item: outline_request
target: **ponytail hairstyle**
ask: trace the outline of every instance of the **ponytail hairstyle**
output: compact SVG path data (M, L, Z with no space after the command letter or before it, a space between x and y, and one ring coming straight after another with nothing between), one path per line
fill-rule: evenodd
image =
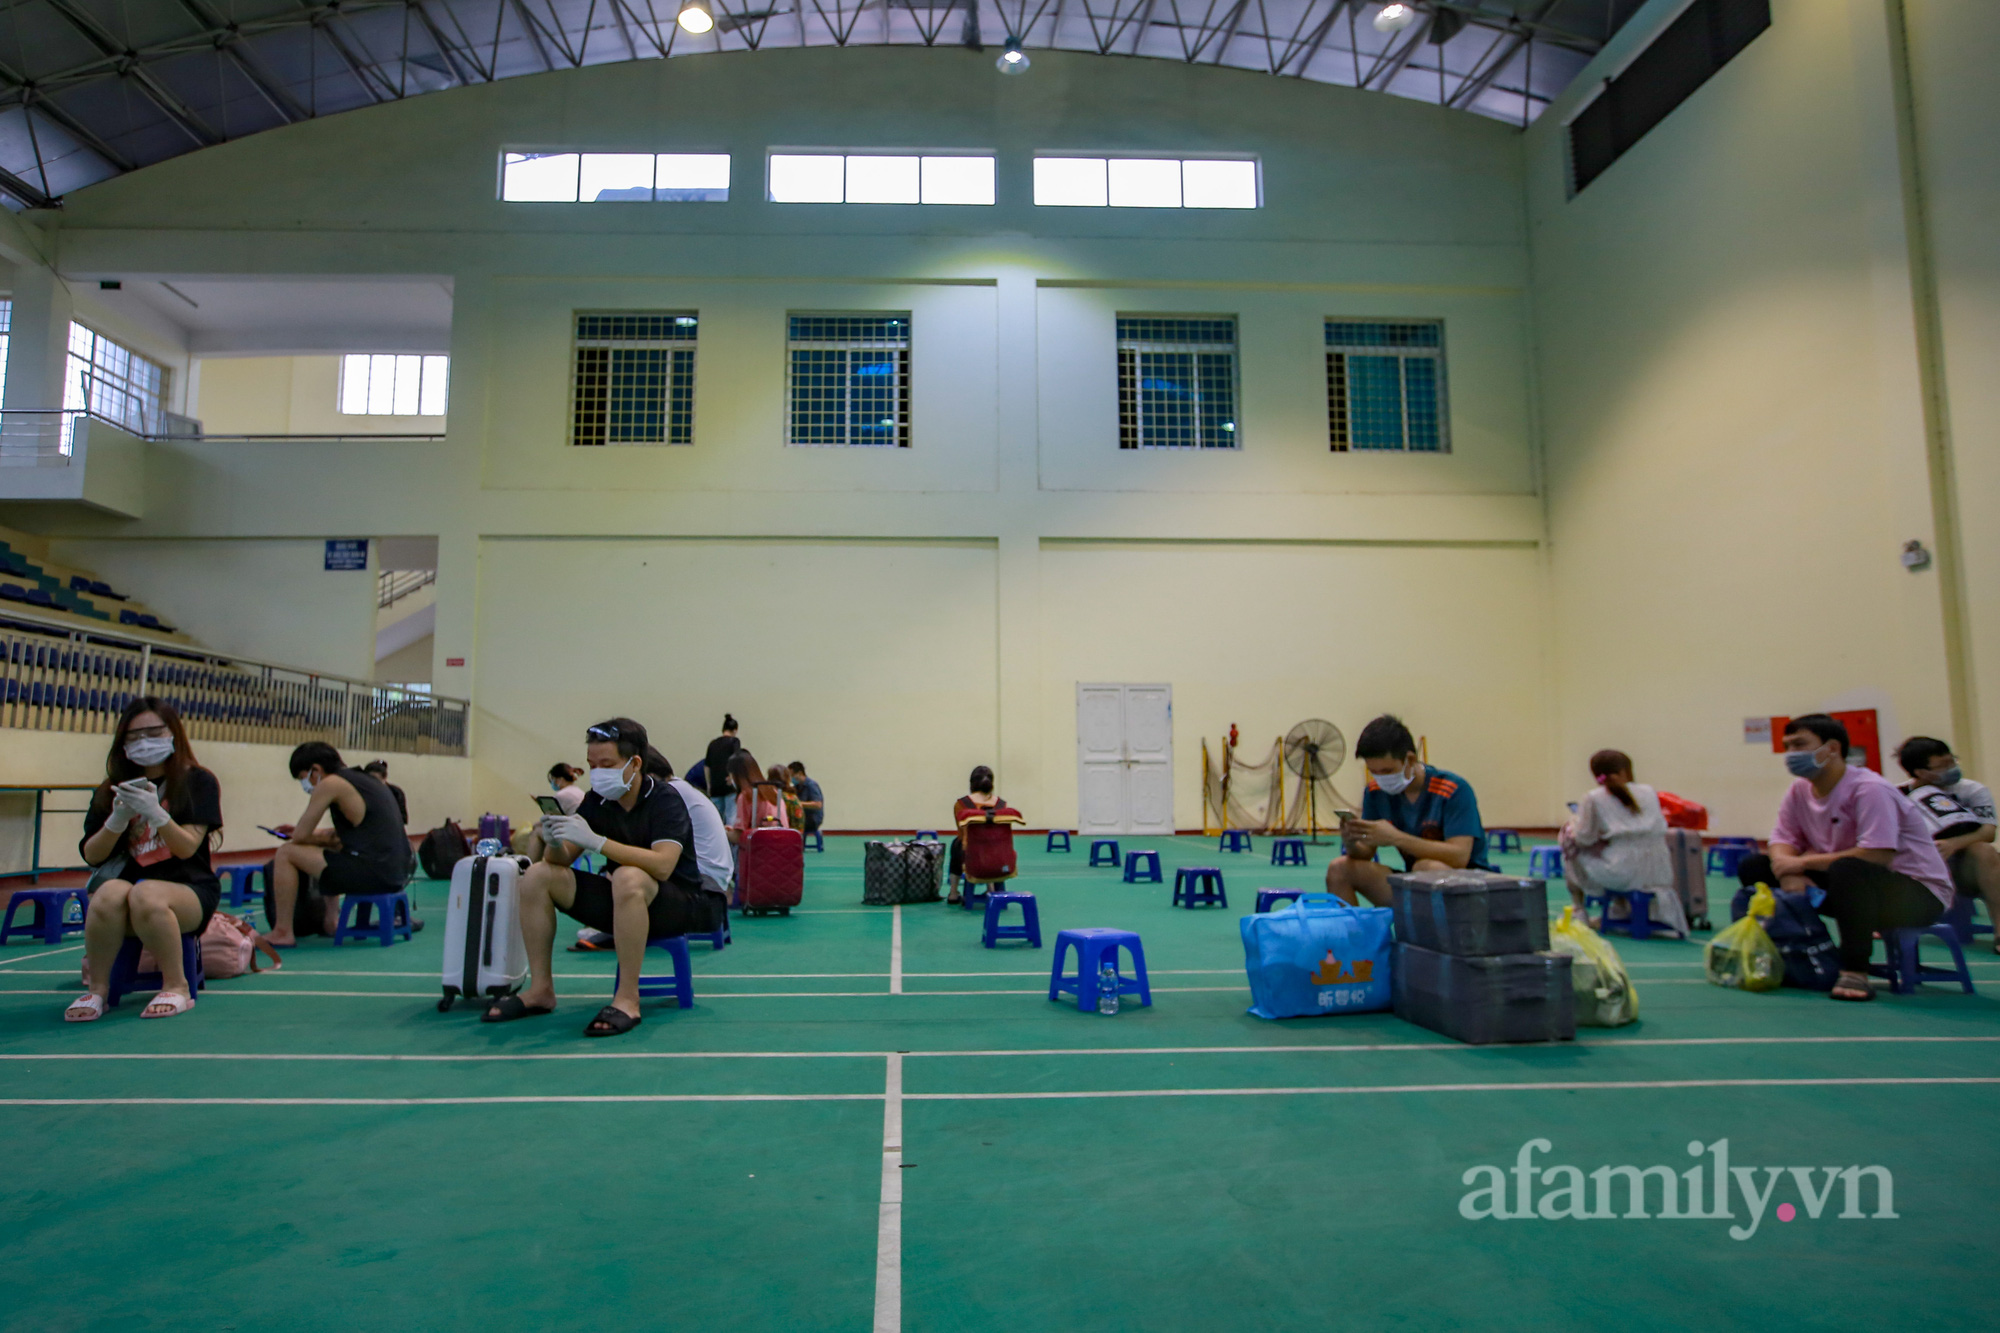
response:
M972 793L988 795L993 794L995 778L993 770L984 764L972 769L969 780L969 789Z
M644 757L642 769L643 773L662 780L672 779L674 771L670 763L659 750L648 744L643 751Z
M1623 752L1611 749L1597 751L1590 759L1590 768L1597 781L1631 812L1638 813L1641 808L1629 788L1633 770L1632 760Z
M729 762L729 773L738 788L739 796L753 793L756 786L766 781L764 773L751 753L745 748L739 748Z

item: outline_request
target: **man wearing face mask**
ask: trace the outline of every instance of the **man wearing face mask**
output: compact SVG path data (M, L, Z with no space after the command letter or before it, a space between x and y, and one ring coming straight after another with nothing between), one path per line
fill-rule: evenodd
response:
M1921 736L1908 739L1898 749L1897 760L1911 780L1901 788L1925 815L1933 839L1950 872L1958 896L1984 898L1990 920L2000 921L2000 849L1996 849L1996 814L1994 797L1987 786L1965 777L1959 762L1946 741Z
M394 893L404 888L410 869L410 846L399 805L385 783L370 773L347 766L338 751L326 742L309 742L294 748L288 767L309 798L295 826L281 829L289 839L277 849L271 874L272 928L267 939L281 949L296 945L294 913L302 876L314 876L325 901L324 934L334 933L342 896L351 893L368 895ZM329 817L332 829L319 831L321 817Z
M1489 870L1484 832L1473 788L1462 776L1420 762L1413 734L1399 718L1385 714L1368 723L1357 740L1354 754L1363 761L1369 776L1359 818L1342 822L1344 854L1329 865L1326 877L1327 891L1352 904L1359 894L1378 907L1391 905L1390 868L1375 861L1380 848L1398 850L1408 871L1474 869Z
M614 718L586 729L590 790L574 814L544 816L537 827L548 850L519 880L520 920L532 975L525 990L497 1001L483 1017L489 1022L504 1022L553 1012L556 1002L552 976L552 955L558 910L594 930L611 934L621 970L614 997L585 1027L585 1036L606 1037L627 1033L640 1023L638 981L647 940L716 930L724 919L726 898L704 885L695 850L694 829L685 799L673 783L647 772L649 758L659 761L643 726L628 718ZM606 859L606 875L577 871L570 864L585 850Z
M1841 973L1830 994L1835 1000L1866 1001L1875 998L1866 973L1875 935L1897 928L1926 926L1938 920L1954 897L1948 871L1916 806L1881 775L1845 760L1851 742L1844 725L1823 713L1790 718L1783 732L1784 764L1794 780L1781 803L1768 854L1744 858L1738 874L1745 887L1761 883L1804 894L1816 886L1825 894L1817 910L1838 923Z

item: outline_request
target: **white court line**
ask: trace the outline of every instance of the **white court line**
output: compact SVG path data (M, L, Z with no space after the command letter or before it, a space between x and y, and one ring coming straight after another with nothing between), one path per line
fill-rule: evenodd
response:
M708 1060L753 1059L881 1059L893 1054L913 1059L928 1058L1157 1056L1428 1052L1473 1055L1508 1052L1513 1047L1475 1047L1452 1042L1377 1043L985 1049L786 1051L616 1051L460 1054L141 1052L0 1053L0 1061L253 1061L421 1063L492 1063L529 1061ZM1568 1048L1605 1048L1755 1045L2000 1044L2000 1035L1828 1035L1824 1036L1751 1036L1578 1040Z
M200 999L216 996L274 998L306 997L436 999L439 992L345 991L271 987L267 988L203 989ZM697 1000L797 998L885 998L890 992L872 991L858 992L801 991L797 992L696 992ZM908 996L1045 995L1045 988L1020 989L924 990L899 992ZM1154 994L1248 991L1247 984L1227 987L1151 987ZM75 995L76 989L0 988L0 994ZM557 1000L602 1001L602 994L558 993Z
M8 967L15 963L30 961L37 959L80 951L86 946L82 944L33 953L16 958L0 960L0 967Z
M902 1055L890 1052L886 1058L883 1135L873 1333L901 1333L901 1272L903 1132L902 1121Z
M903 994L903 924L900 903L892 907L892 932L890 952L889 994ZM879 1300L878 1296L877 1326L880 1326Z
M984 1093L904 1093L905 1100L942 1101L1124 1099L1134 1098L1391 1094L1470 1092L1644 1090L1716 1088L1984 1085L2000 1084L2000 1077L1862 1077L1838 1078L1583 1081L1202 1089L1123 1090L1062 1092L1050 1091Z
M2000 1085L2000 1077L1949 1076L1945 1077L1883 1077L1501 1082L1380 1085L999 1092L874 1093L540 1095L480 1097L276 1097L0 1098L0 1107L142 1106L428 1106L565 1104L883 1101L887 1107L905 1101L987 1101L1253 1097L1483 1092L1660 1090L1714 1088L1975 1086ZM881 1252L878 1226L878 1321L881 1316ZM894 1196L900 1230L900 1159ZM887 1208L891 1190L885 1173L883 1206ZM884 1170L889 1171L890 1154L885 1141Z

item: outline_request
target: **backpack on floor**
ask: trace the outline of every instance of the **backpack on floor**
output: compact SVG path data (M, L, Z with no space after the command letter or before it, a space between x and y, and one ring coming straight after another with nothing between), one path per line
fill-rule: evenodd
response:
M292 925L295 939L325 934L325 917L326 903L314 877L301 875L294 908ZM274 888L274 863L267 863L263 869L263 912L268 928L275 928L273 900Z
M1838 951L1824 922L1815 910L1808 895L1779 889L1771 891L1776 907L1768 917L1759 917L1766 933L1776 947L1784 963L1784 985L1808 990L1831 991L1840 973ZM1732 920L1740 920L1748 910L1753 891L1743 887L1732 900Z
M418 860L426 878L442 880L449 879L457 862L472 854L472 849L462 829L453 821L448 821L425 834L418 852Z

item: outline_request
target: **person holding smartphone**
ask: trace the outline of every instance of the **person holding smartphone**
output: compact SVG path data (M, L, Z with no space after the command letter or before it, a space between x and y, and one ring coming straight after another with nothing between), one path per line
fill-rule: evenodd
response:
M210 846L222 827L219 782L196 761L177 710L163 700L148 695L131 701L120 715L106 763L106 781L97 788L85 817L81 858L105 877L92 891L84 929L90 979L89 991L66 1007L67 1022L92 1022L105 1016L112 966L127 937L137 937L158 959L163 987L140 1014L147 1019L178 1016L196 1003L184 967L181 937L205 931L220 902L220 886L210 862Z
M1385 713L1367 724L1356 741L1355 752L1370 775L1359 818L1342 818L1343 856L1335 858L1326 871L1326 890L1353 905L1360 895L1376 906L1389 906L1392 898L1388 882L1391 870L1375 860L1383 848L1400 852L1406 871L1493 869L1486 859L1486 841L1474 790L1462 776L1421 762L1413 734L1399 718Z
M376 895L398 892L408 881L413 865L401 810L385 783L363 770L349 767L331 744L319 741L297 745L289 759L289 770L309 798L295 826L282 829L288 840L276 850L271 873L272 929L266 937L277 948L296 946L294 914L303 876L314 876L325 901L323 932L332 935L338 921L341 898L348 894ZM318 828L323 817L330 821L332 829Z

